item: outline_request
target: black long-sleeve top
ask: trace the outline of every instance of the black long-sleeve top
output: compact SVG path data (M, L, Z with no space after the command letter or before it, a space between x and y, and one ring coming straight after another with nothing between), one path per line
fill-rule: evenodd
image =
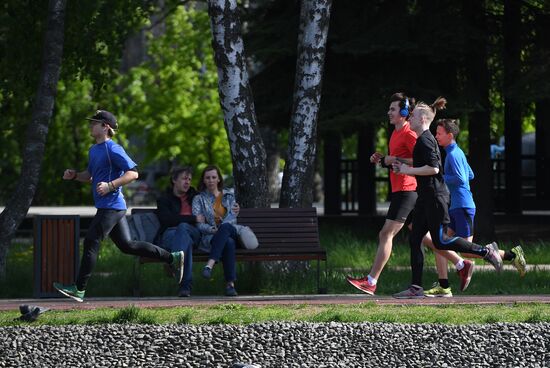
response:
M159 236L162 236L163 232L168 228L177 226L182 222L194 224L196 223L196 216L192 215L180 215L181 207L181 201L179 197L174 195L172 188L169 188L164 194L157 199L157 214L161 227L159 232ZM193 199L198 193L195 188L191 187L187 192L187 200L191 207Z

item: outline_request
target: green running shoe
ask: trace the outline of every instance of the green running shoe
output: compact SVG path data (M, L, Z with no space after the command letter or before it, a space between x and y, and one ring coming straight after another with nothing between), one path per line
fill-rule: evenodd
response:
M54 288L60 292L60 293L77 301L78 302L83 302L84 294L85 296L85 291L81 291L77 289L76 285L65 285L60 283L54 282L53 284Z
M184 261L185 257L183 251L177 251L179 252L175 252L171 253L173 258L173 261L171 265L174 271L174 276L178 284L180 284L184 274Z
M441 287L437 282L433 284L431 289L424 291L424 295L431 298L438 297L453 297L453 295L450 287L446 288Z
M523 248L519 245L515 247L510 250L515 254L515 258L512 261L513 264L518 271L520 275L520 277L524 277L527 271L527 266L525 258Z

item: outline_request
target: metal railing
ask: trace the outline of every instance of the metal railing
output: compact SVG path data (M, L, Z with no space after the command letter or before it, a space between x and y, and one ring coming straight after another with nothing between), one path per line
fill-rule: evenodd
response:
M360 190L358 183L358 161L355 159L342 159L340 165L341 191L341 209L342 213L355 213L359 212L358 197L358 190ZM522 173L521 177L522 189L521 194L522 198L527 198L536 199L536 155L521 155L522 167ZM492 160L493 182L493 195L495 202L495 210L500 210L506 196L505 169L505 162L504 158L496 158ZM387 169L377 169L375 178L376 182L377 198L386 198L390 192L390 184L387 175Z

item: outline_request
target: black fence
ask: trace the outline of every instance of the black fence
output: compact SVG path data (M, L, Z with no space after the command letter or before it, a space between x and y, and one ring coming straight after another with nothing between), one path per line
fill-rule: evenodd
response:
M355 213L359 212L358 197L358 192L359 188L358 183L358 161L354 159L342 159L340 165L341 191L341 209L342 213ZM522 163L521 186L522 205L524 210L535 209L539 209L537 204L541 202L537 200L536 174L536 155L522 155L521 158ZM496 158L492 160L493 182L493 194L495 206L495 211L503 211L506 195L505 168L505 158ZM377 169L375 178L377 195L378 201L383 200L388 198L390 191L390 184L387 175L387 169Z

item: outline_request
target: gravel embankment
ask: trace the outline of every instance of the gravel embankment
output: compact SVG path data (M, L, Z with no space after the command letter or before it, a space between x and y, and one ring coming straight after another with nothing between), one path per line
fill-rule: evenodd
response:
M261 367L415 367L422 366L445 367L550 367L550 323L520 324L495 324L456 326L442 325L416 325L373 323L352 324L348 323L264 323L244 326L223 325L211 326L177 325L129 325L0 327L0 367L230 367L237 362L253 363Z

